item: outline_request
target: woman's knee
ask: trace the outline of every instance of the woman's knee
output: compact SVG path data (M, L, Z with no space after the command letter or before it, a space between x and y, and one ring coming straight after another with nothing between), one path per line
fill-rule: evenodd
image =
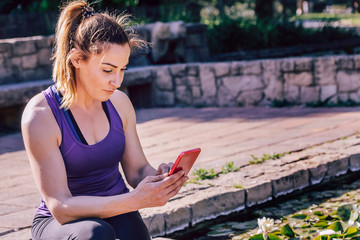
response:
M78 230L76 234L73 239L80 240L97 240L101 239L108 240L115 240L116 238L115 232L112 226L108 223L100 219L89 219L87 220L83 220L82 224L80 225Z

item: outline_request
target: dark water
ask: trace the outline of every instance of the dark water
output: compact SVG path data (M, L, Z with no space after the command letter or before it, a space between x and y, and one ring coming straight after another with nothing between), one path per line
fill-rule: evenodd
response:
M235 236L238 236L257 228L257 219L264 217L275 219L280 219L285 216L289 215L308 208L312 206L321 204L329 200L342 196L342 200L346 202L347 193L356 190L360 190L360 174L358 173L347 177L338 178L330 183L320 185L304 191L292 194L288 196L274 200L268 203L234 214L228 216L205 222L174 234L167 236L172 239L183 240L188 240L192 239L197 240L215 240L230 239ZM354 198L350 194L349 197Z

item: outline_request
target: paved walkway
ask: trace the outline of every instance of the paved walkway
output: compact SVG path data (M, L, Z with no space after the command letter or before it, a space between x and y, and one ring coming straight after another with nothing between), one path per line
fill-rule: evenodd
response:
M197 147L203 148L194 168L210 168L220 169L227 162L233 161L238 166L245 166L252 159L251 155L260 157L264 154L292 152L358 133L360 126L359 108L262 108L204 108L200 109L188 108L154 109L137 110L138 132L146 155L151 164L155 166L162 162L174 161L177 155L182 151ZM0 185L0 239L30 239L29 228L40 196L35 186L22 142L20 133L0 137L0 176L1 180Z

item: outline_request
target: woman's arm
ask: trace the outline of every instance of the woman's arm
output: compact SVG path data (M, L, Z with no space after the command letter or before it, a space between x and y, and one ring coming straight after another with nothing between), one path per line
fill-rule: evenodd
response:
M24 110L22 121L22 130L24 142L32 170L36 183L47 206L57 221L62 224L81 218L91 217L106 218L148 207L164 205L168 200L178 192L184 182L184 178L182 174L166 177L163 175L148 177L140 184L136 190L129 193L107 197L85 196L79 196L73 197L68 187L66 172L61 153L58 147L61 141L61 133L54 117L42 94L33 98Z
M160 174L167 173L170 169L173 163L165 164L161 164L156 171L151 165L150 165L145 156L140 143L136 129L136 117L134 109L128 97L124 93L117 91L113 95L111 99L115 107L122 118L125 136L125 151L121 163L126 178L129 184L134 188L147 176L154 176Z

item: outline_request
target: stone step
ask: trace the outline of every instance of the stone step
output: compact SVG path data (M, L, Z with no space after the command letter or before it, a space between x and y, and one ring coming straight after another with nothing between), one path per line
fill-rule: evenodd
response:
M216 179L200 181L196 184L187 184L177 196L169 201L166 206L140 210L145 222L153 236L163 236L192 227L199 223L225 215L238 212L268 202L304 189L331 182L337 177L348 174L352 176L360 176L360 155L358 147L360 143L360 134L346 138L326 143L294 153L288 154L276 160L268 160L261 164L243 166L239 171L220 175Z

